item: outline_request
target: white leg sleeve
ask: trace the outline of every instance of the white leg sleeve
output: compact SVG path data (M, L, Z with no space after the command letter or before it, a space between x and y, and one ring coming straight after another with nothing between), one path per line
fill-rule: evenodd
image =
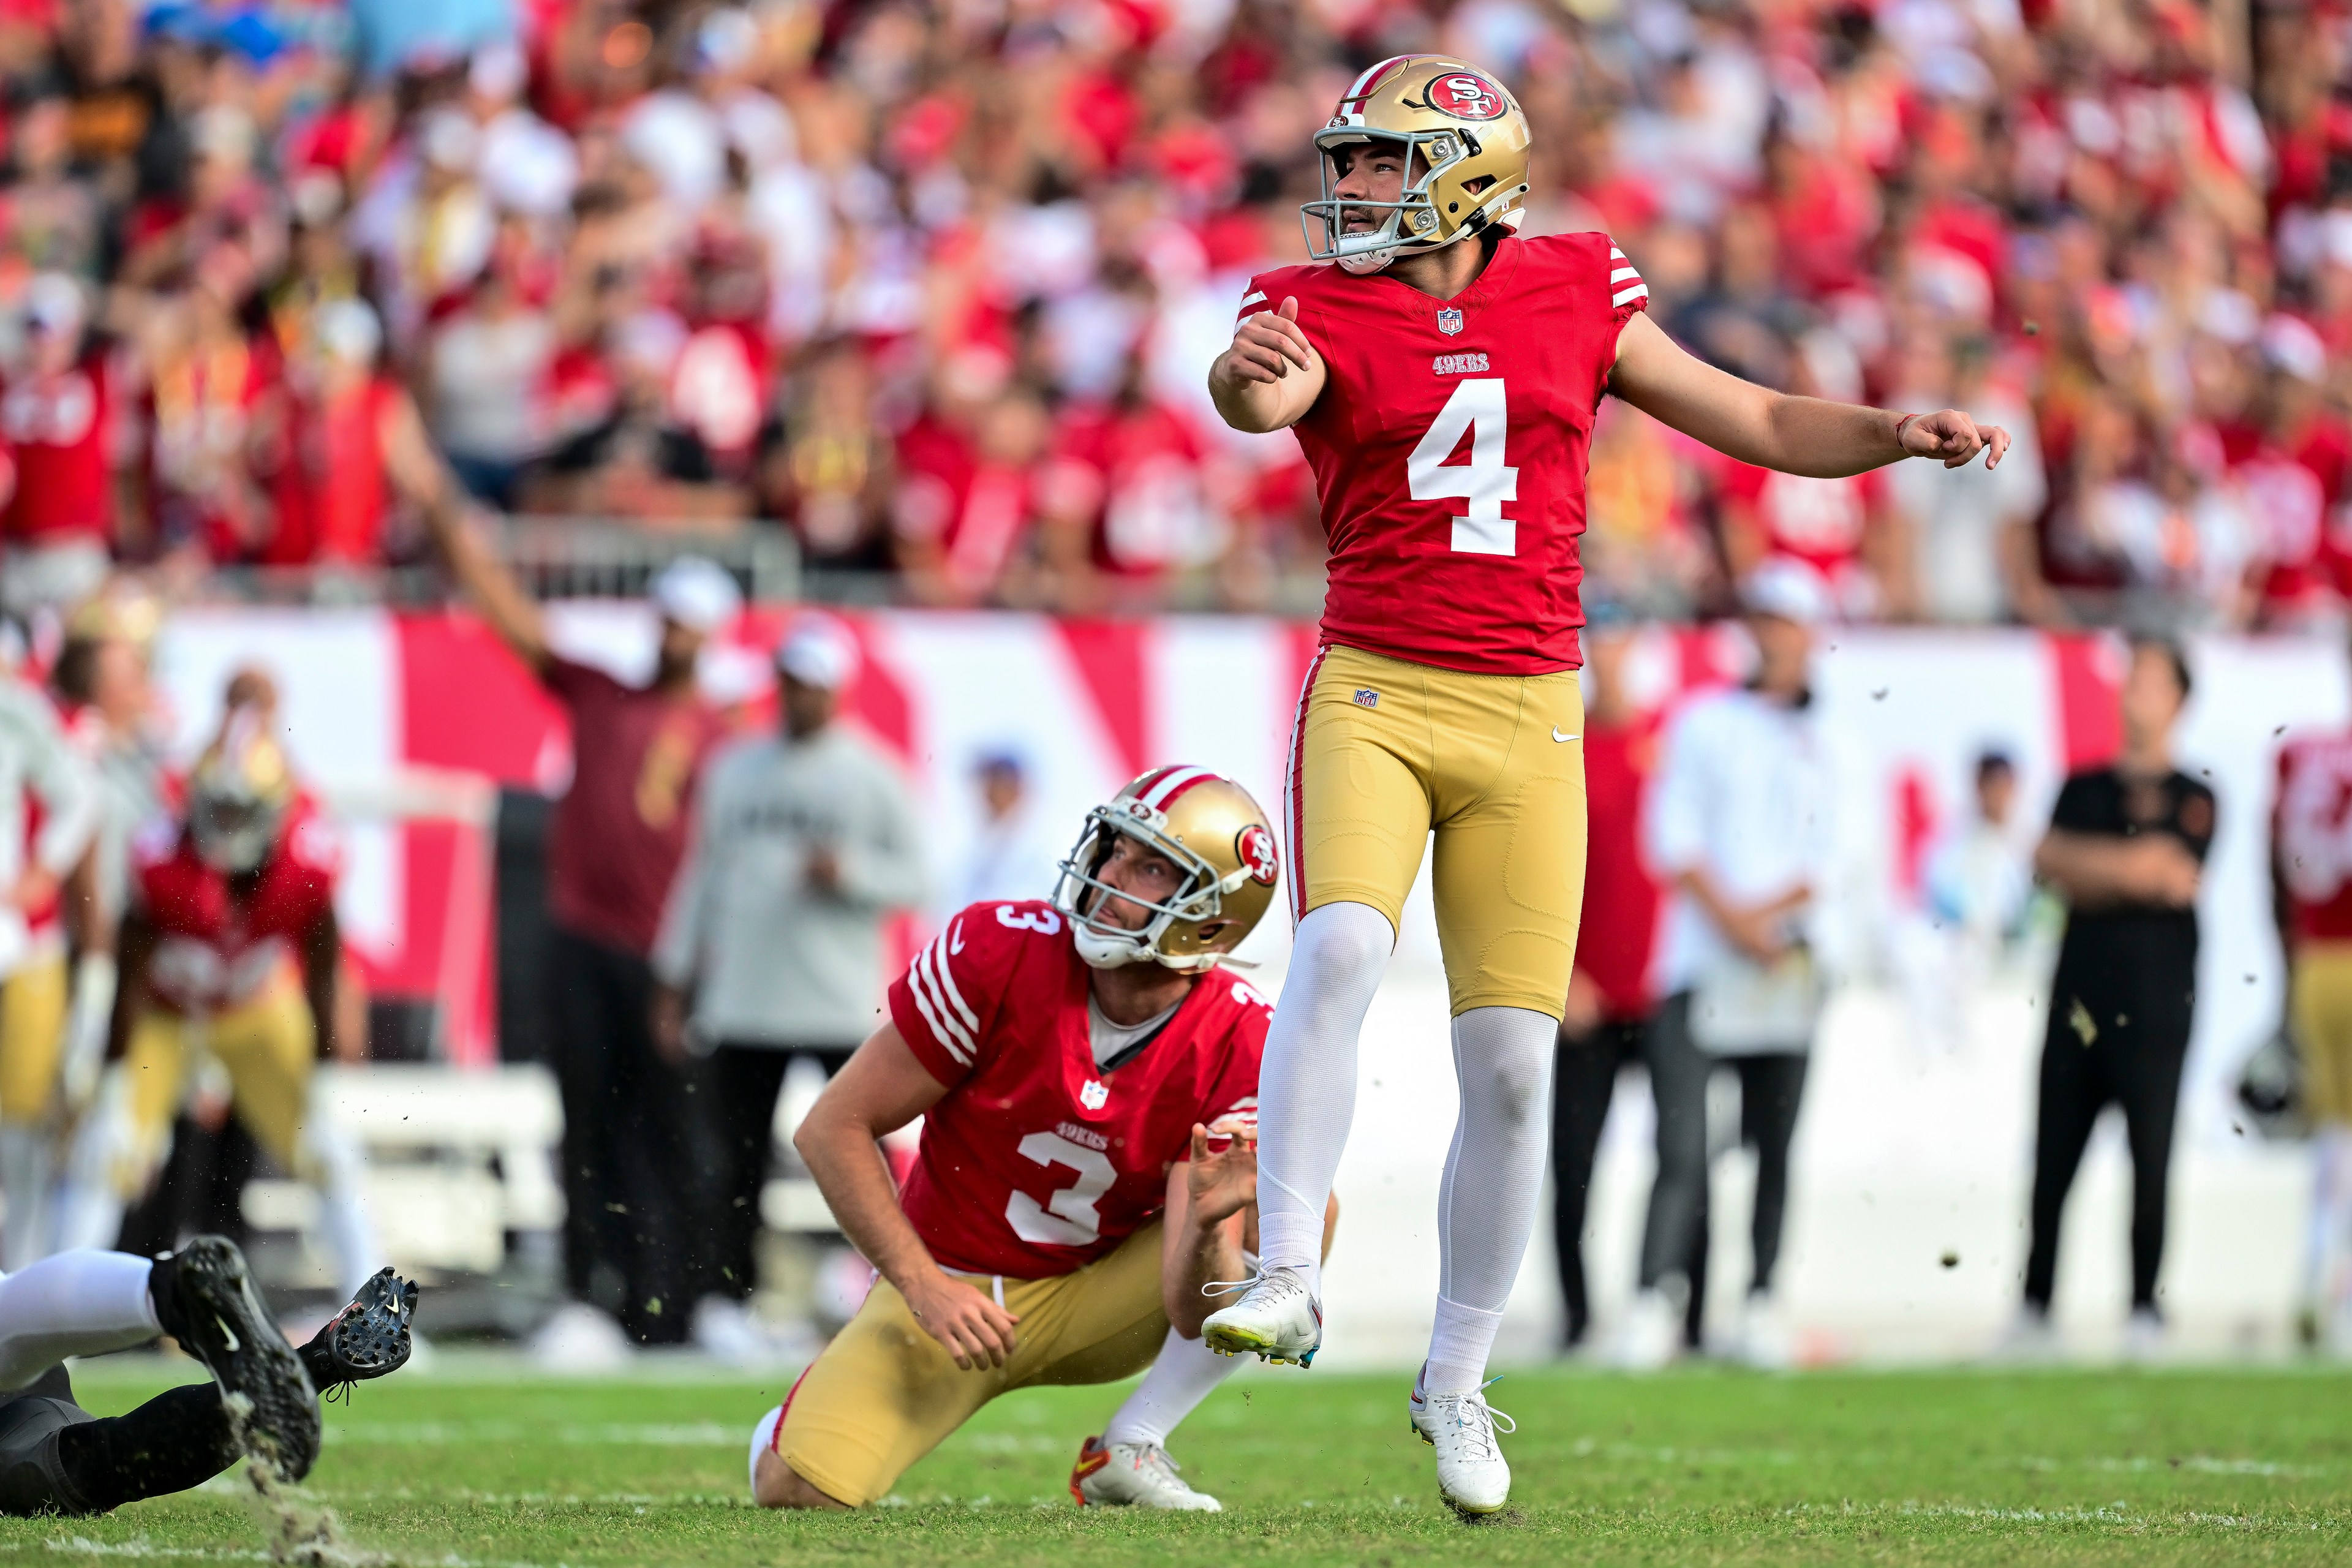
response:
M2306 1246L2306 1288L2309 1300L2323 1312L2352 1303L2352 1268L2347 1268L2347 1257L2352 1257L2352 1129L2325 1122L2315 1129L2313 1141L2314 1183Z
M310 1174L320 1198L319 1239L331 1259L343 1291L353 1294L383 1264L378 1245L363 1198L363 1160L352 1142L314 1113L304 1127L303 1141Z
M125 1100L126 1085L120 1072L109 1074L94 1103L82 1118L69 1146L52 1215L51 1245L59 1250L111 1248L120 1237L126 1205L126 1187L134 1192L151 1174L169 1146L150 1159L134 1146L139 1142Z
M0 1390L20 1390L69 1356L98 1354L135 1346L155 1338L161 1331L148 1287L152 1263L123 1253L83 1250L59 1253L0 1279Z
M1258 1206L1263 1266L1301 1269L1319 1292L1319 1264L1325 1209L1350 1125L1357 1088L1358 1037L1396 939L1387 917L1367 904L1340 901L1310 911L1297 927L1291 963L1269 1032L1261 1071Z
M1238 1358L1217 1355L1201 1340L1185 1340L1171 1326L1157 1359L1138 1385L1107 1424L1102 1434L1104 1443L1129 1443L1164 1447L1170 1434L1241 1364Z
M776 1431L784 1414L784 1407L781 1405L767 1412L755 1426L748 1453L749 1486L755 1498L757 1491L756 1475L761 1455L773 1445Z
M25 1268L49 1249L44 1245L50 1194L49 1141L45 1130L32 1125L0 1124L0 1194L5 1194L5 1226L0 1226L0 1268L11 1272Z
M1531 1235L1548 1144L1549 1081L1558 1025L1549 1016L1528 1009L1496 1006L1472 1009L1454 1020L1453 1043L1462 1106L1441 1184L1438 1229L1441 1248L1439 1298L1425 1384L1433 1394L1468 1391L1480 1384L1496 1330Z

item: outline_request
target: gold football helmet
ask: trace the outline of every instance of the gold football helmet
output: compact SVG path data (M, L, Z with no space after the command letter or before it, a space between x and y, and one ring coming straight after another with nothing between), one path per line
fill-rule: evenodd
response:
M219 736L198 761L189 781L188 821L197 854L208 864L233 876L259 869L277 844L295 796L294 776L282 748L266 732L264 713L249 706L232 707Z
M1093 967L1108 968L1143 961L1186 972L1213 968L1250 933L1270 905L1279 879L1279 858L1270 824L1251 795L1237 784L1205 768L1175 766L1154 769L1130 782L1112 801L1089 812L1082 833L1061 867L1053 903L1070 918L1079 952ZM1157 905L1102 882L1097 876L1122 835L1172 861L1184 877L1176 893ZM1097 923L1087 916L1106 894L1148 908L1152 919L1139 931Z
M1437 55L1405 55L1375 64L1355 79L1315 139L1322 167L1321 198L1300 207L1308 252L1318 260L1336 260L1352 272L1377 272L1398 255L1438 248L1498 223L1517 228L1528 186L1530 132L1517 100L1489 74L1462 60ZM1335 148L1395 143L1405 160L1403 189L1398 201L1377 202L1335 196ZM1347 234L1342 219L1349 212L1387 216L1373 230Z

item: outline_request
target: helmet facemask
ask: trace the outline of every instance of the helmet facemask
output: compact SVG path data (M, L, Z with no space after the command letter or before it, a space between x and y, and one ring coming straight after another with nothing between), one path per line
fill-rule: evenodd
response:
M1359 127L1329 128L1316 136L1321 180L1321 198L1300 205L1302 230L1312 259L1335 261L1352 273L1379 272L1397 256L1435 250L1485 228L1496 216L1516 226L1517 213L1490 214L1489 208L1508 206L1526 187L1481 191L1469 215L1441 215L1438 206L1439 184L1449 170L1479 155L1481 149L1474 132L1451 128L1403 132ZM1382 201L1338 195L1337 150L1355 147L1358 159L1370 158L1382 142L1396 148L1403 163L1403 184L1397 200ZM1386 215L1373 229L1349 234L1344 226L1350 215Z
M1063 860L1052 903L1070 918L1077 952L1091 968L1108 969L1147 961L1183 972L1211 968L1224 956L1221 952L1170 953L1161 946L1173 927L1217 919L1228 889L1211 862L1167 833L1153 818L1161 816L1138 801L1125 797L1091 810L1072 852ZM1176 892L1160 903L1103 881L1100 875L1123 836L1171 862L1182 877ZM1140 929L1130 929L1093 919L1093 912L1113 897L1145 910L1150 917Z

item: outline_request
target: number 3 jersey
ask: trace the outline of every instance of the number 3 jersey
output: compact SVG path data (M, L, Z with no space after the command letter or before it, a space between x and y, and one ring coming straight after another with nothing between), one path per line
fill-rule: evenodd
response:
M1204 973L1147 1045L1111 1072L1097 1067L1089 1032L1089 971L1076 952L1067 920L1047 902L978 903L955 915L888 991L890 1017L921 1063L949 1091L925 1116L918 1156L901 1195L904 1211L940 1266L963 1272L1032 1279L1066 1275L1105 1255L1161 1212L1170 1170L1189 1157L1191 1127L1236 1116L1255 1121L1259 1067L1271 1006L1246 984L1218 970Z
M1244 318L1297 297L1299 324L1328 366L1326 389L1294 429L1318 480L1329 554L1323 640L1418 663L1476 673L1537 675L1580 665L1579 538L1586 524L1586 474L1593 416L1612 370L1621 329L1649 296L1637 272L1606 236L1591 233L1526 239L1506 236L1475 284L1452 300L1438 300L1384 273L1355 276L1330 263L1286 267L1253 277L1241 306Z

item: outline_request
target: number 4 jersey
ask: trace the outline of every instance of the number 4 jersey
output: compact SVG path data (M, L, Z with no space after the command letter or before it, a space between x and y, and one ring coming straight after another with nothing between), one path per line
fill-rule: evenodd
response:
M1234 1117L1255 1121L1260 1060L1271 1006L1249 986L1220 970L1204 973L1150 1041L1112 1072L1097 1067L1089 1030L1089 971L1076 952L1067 920L1046 902L977 903L954 916L889 990L890 1017L919 1059L950 1091L925 1117L918 1157L901 1196L905 1212L938 1262L949 1269L1030 1279L1067 1274L1105 1255L1161 1212L1169 1170L1189 1157L1191 1127Z
M1456 299L1440 301L1384 273L1357 276L1328 263L1284 268L1253 277L1241 306L1244 318L1297 297L1299 324L1328 365L1328 384L1312 410L1294 426L1318 482L1329 552L1323 640L1418 663L1477 673L1535 675L1579 665L1579 537L1585 528L1588 452L1594 414L1613 364L1620 331L1649 296L1637 272L1605 235L1590 233L1526 239L1506 236L1477 281Z

